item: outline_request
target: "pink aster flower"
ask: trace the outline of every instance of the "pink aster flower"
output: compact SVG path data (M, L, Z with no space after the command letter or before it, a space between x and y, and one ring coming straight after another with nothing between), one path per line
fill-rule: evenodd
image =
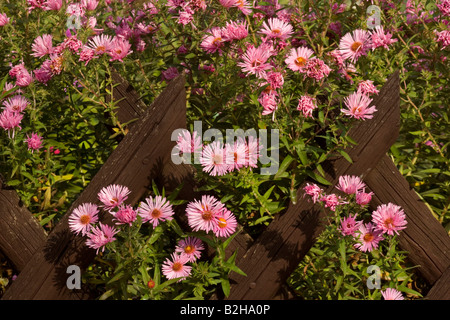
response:
M225 161L228 166L228 171L238 170L243 167L248 165L248 159L247 146L245 142L241 139L231 144L226 144L225 149Z
M26 144L27 142L28 150L31 150L32 154L35 150L39 150L42 147L43 137L35 133L32 133L31 136L27 135L27 139L25 140Z
M243 72L250 74L255 74L259 78L264 78L265 76L266 70L270 69L273 67L266 61L271 57L272 53L272 49L263 44L258 47L250 46L248 48L242 57L242 62L238 62L237 65L241 67Z
M383 47L388 50L389 50L389 45L390 45L398 41L397 39L392 39L392 34L389 33L384 31L383 26L377 26L371 35L372 49L373 50L374 50L379 47Z
M20 86L21 87L26 87L32 83L33 82L33 78L31 73L30 73L26 70L22 71L24 72L19 73L16 77L16 85Z
M67 14L70 16L84 16L85 12L85 10L81 3L73 3L69 4L66 10L66 14Z
M217 223L217 217L221 212L224 206L220 201L213 196L207 195L203 195L200 201L199 200L195 200L187 204L186 212L188 219L188 223L191 228L195 231L204 230L207 234L209 231L213 231Z
M331 71L331 68L322 60L317 58L313 58L308 60L303 70L306 76L307 77L315 79L317 81L319 81L328 76Z
M358 191L356 194L356 203L362 206L364 206L371 202L372 196L375 194L372 192L365 193L365 189L362 191Z
M88 11L94 11L97 7L99 3L99 0L82 0L81 3L84 8Z
M262 148L262 145L258 139L252 136L248 136L248 142L246 142L247 157L248 161L248 166L252 168L257 168L257 163L260 156L260 152Z
M339 190L344 192L348 194L355 194L360 190L366 187L365 183L357 176L344 175L339 177L339 181L337 186L335 187Z
M90 203L83 203L73 210L74 211L70 214L68 222L70 230L76 234L86 235L90 230L93 225L98 221L98 213L99 211L97 205Z
M119 61L123 62L123 59L133 51L129 49L131 48L131 46L130 42L128 40L120 38L121 37L115 37L112 43L112 45L108 53L111 57L110 61Z
M200 154L202 151L203 145L201 139L201 138L195 130L192 134L187 130L183 130L183 132L179 134L176 147L179 151L179 152L186 153L196 153Z
M346 115L354 118L363 120L368 119L373 119L373 113L377 111L375 105L369 108L371 101L373 100L366 95L360 92L356 92L349 95L348 97L344 98L344 102L347 108L348 109L340 109Z
M224 39L224 37L222 33L222 28L216 27L214 27L207 31L207 35L204 36L200 45L200 46L205 52L210 53L221 52L221 48L223 47Z
M69 35L68 37L64 39L63 46L63 47L68 49L72 52L74 53L78 53L83 47L83 45L82 41L77 38L77 35Z
M344 204L345 202L342 201L340 197L339 197L335 194L331 194L327 195L322 195L320 199L318 200L324 203L325 208L330 208L330 210L335 211L337 206Z
M339 49L344 59L350 59L353 63L360 57L367 54L368 51L371 47L371 36L369 32L361 29L357 29L350 33L345 34L341 39L339 45Z
M62 7L62 0L46 0L43 5L43 9L46 11L50 11L52 10L57 11L61 9Z
M10 19L5 13L0 13L0 27L7 25L9 23Z
M90 39L87 46L94 51L94 55L99 56L110 51L113 47L113 39L110 35L100 34L102 35L97 35Z
M185 255L188 259L189 262L194 262L198 259L199 259L201 255L201 251L204 250L204 246L201 240L195 237L188 237L184 239L181 239L175 249L175 252L180 254L181 255Z
M288 23L277 18L271 18L266 21L268 22L264 21L261 28L262 29L258 32L265 35L270 39L274 39L275 38L283 40L285 40L292 35L293 31L293 30L292 26Z
M122 204L122 205L118 207L118 211L116 212L110 212L114 217L117 222L116 224L128 224L130 227L134 221L135 221L137 217L137 213L130 205L126 205Z
M235 5L236 1L234 0L219 0L219 3L224 7L228 9L229 8L233 7Z
M234 233L236 229L237 225L237 221L233 213L224 207L216 217L216 223L215 227L213 231L216 237L228 237Z
M252 7L250 3L246 0L237 0L233 1L235 2L233 6L238 8L244 15L249 15L252 11Z
M357 214L352 215L354 216L350 215L340 220L341 222L339 229L344 236L349 236L347 235L355 236L355 233L359 228L363 222L361 221L357 221L356 218Z
M14 96L9 98L3 102L3 106L4 105L6 110L10 110L12 112L23 112L30 103L29 102L24 96L20 95L16 95Z
M445 48L450 45L450 31L446 30L441 31L439 32L435 30L434 32L436 36L436 42L440 43L442 46L442 50Z
M200 162L203 167L203 171L208 173L213 176L220 176L226 174L230 166L225 162L225 151L222 143L218 141L213 142L204 146L200 160Z
M404 300L404 298L401 292L396 289L392 288L388 288L384 290L381 290L381 293L384 300Z
M284 78L282 73L280 72L270 71L266 73L265 78L270 89L270 90L274 90L278 89L282 87L284 83Z
M106 245L116 240L115 235L119 231L116 229L108 225L100 223L99 221L99 225L91 228L89 233L87 233L88 238L86 241L86 245L91 248L96 249L96 253L98 254L99 250L104 251Z
M258 102L263 106L263 110L262 115L266 115L273 114L272 119L275 119L275 111L277 110L278 106L278 94L274 91L268 93L264 92L261 93L258 99Z
M379 92L376 88L376 87L371 80L364 80L366 81L361 81L358 85L358 91L359 91L364 94L369 95L374 94L378 94Z
M302 72L308 60L313 56L314 52L310 49L306 47L301 47L297 48L292 48L289 53L288 57L285 60L285 62L288 66L288 68L294 71L298 71Z
M15 129L17 128L21 129L21 128L20 124L23 118L23 114L22 113L14 112L5 109L4 111L0 113L0 125L4 130L8 131L8 137L14 139L15 133Z
M168 220L172 220L174 213L172 206L168 200L164 197L158 195L153 198L152 196L147 197L144 201L141 202L137 210L138 213L144 223L148 222L152 224L154 229L161 222Z
M43 64L39 69L35 69L33 72L36 79L38 81L44 84L48 84L46 83L49 82L53 75L51 69L47 67Z
M85 62L85 65L87 65L89 61L93 59L95 55L95 51L92 49L85 47L84 47L79 54L79 61L81 61Z
M450 16L450 0L440 0L436 5L440 11L443 16Z
M372 214L372 221L376 226L380 230L384 233L386 233L389 235L394 235L394 233L398 234L398 230L399 231L406 228L407 221L406 220L406 215L401 207L391 203L383 204L377 207L377 208Z
M248 27L246 22L234 21L230 21L232 22L227 22L225 27L223 28L222 29L222 36L224 40L225 41L240 40L245 39L248 35Z
M316 203L322 196L323 191L318 185L314 184L307 183L305 187L303 188L305 192L305 195L308 195L312 197L313 203Z
M128 197L130 190L125 186L113 184L106 187L102 188L98 194L98 198L103 204L104 210L111 210L115 208L120 206Z
M162 266L162 272L165 277L170 280L173 279L180 278L180 281L183 280L191 274L192 267L185 264L189 261L189 257L175 253L171 254L171 259L167 258L164 262Z
M169 81L175 78L179 75L179 73L176 67L170 67L163 71L162 72L162 78L167 81Z
M10 69L9 74L11 77L16 78L22 73L27 72L27 70L23 62L14 66Z
M42 36L38 36L34 41L32 45L32 49L33 53L31 55L35 57L42 57L48 54L50 54L49 55L53 53L52 36L53 35L47 34L43 34Z
M337 69L342 69L344 66L344 60L339 50L334 50L328 53L329 55L333 60L334 64L339 68Z
M312 117L312 114L313 110L317 108L317 103L316 105L315 99L309 96L305 95L300 98L298 103L297 110L301 111L306 118L311 117Z
M366 224L361 224L359 228L356 232L357 233L356 238L358 242L353 246L363 252L370 252L375 249L377 249L380 241L383 240L382 232L375 227L371 222Z

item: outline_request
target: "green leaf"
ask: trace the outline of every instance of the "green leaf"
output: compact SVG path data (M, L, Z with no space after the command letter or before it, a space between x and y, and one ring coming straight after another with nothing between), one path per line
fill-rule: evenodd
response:
M16 186L20 184L22 182L19 180L11 180L7 182L7 185L10 186Z
M283 160L281 164L277 173L276 173L274 178L276 179L277 178L287 170L287 169L294 159L289 155L287 155Z
M307 175L319 183L320 183L324 185L332 185L332 183L331 183L323 177L316 173L312 171L308 170L306 170Z
M222 289L226 297L228 297L230 293L230 284L228 279L224 278L223 278L221 283Z
M338 151L348 162L353 163L353 162L349 154L346 152L342 150L338 150Z
M43 226L47 224L49 222L54 218L56 214L52 214L39 221L39 222L41 226Z

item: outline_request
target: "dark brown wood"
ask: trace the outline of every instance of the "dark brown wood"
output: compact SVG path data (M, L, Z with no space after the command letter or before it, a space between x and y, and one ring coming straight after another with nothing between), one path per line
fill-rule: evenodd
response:
M0 250L9 260L15 268L19 272L24 268L36 250L42 246L46 242L47 235L45 231L31 213L20 200L18 195L15 190L2 189L0 180Z
M134 89L120 74L116 72L111 72L111 80L114 86L110 89L113 94L114 100L117 104L117 109L115 110L117 117L121 123L127 123L131 122L129 127L131 127L133 122L131 121L137 120L145 111L147 107L143 102L138 94ZM111 96L107 95L107 102L109 102Z
M319 207L303 198L302 185L297 194L298 203L290 205L284 213L276 217L270 224L267 229L255 242L238 263L238 266L249 276L245 277L238 274L232 274L230 278L233 283L229 299L235 300L260 299L268 300L273 299L293 271L312 246L315 239L323 229L322 218L325 218ZM333 187L338 181L340 175L357 175L364 178L376 165L397 138L399 131L399 118L400 114L399 103L399 76L396 72L388 80L377 97L372 103L378 109L373 119L362 122L350 131L350 136L359 143L347 151L353 160L353 165L343 158L338 158L326 165L327 179L334 185L324 188L325 192L334 192Z
M432 285L450 266L450 237L442 226L434 216L428 207L424 204L416 193L400 173L391 159L386 154L381 160L378 165L364 180L368 186L375 194L370 205L372 209L376 209L378 205L391 202L402 207L406 215L407 224L407 228L401 231L401 235L399 238L399 244L402 249L409 252L408 259L415 265L420 266L419 271L426 281Z
M89 265L95 255L95 251L84 246L85 239L80 236L73 236L68 227L68 218L71 212L80 204L86 202L97 202L97 194L102 187L112 184L126 185L132 191L126 203L135 204L147 192L153 178L159 175L166 155L170 153L175 143L171 141L171 135L174 130L184 125L180 119L179 115L184 113L186 105L184 85L184 77L181 76L171 82L167 88L163 91L117 147L77 200L72 205L60 222L49 235L46 243L41 249L37 250L31 259L4 295L2 299L42 299L49 300L90 298L84 290L68 290L66 283L68 277L67 270L69 265L78 265L82 270ZM111 223L111 215L106 215L101 218L104 223Z
M425 298L427 300L450 300L450 266L435 283L432 288L428 293Z

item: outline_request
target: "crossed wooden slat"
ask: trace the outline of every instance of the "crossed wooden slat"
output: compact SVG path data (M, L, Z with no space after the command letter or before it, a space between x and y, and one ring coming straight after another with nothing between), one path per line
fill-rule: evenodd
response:
M145 192L153 179L170 191L183 182L184 186L179 195L180 199L191 200L199 195L195 192L194 169L188 165L174 165L169 156L175 142L170 141L172 132L176 129L186 127L184 78L179 77L170 84L148 109L141 103L137 94L125 80L114 73L113 80L120 85L113 90L115 98L120 99L118 116L121 122L139 118L90 183L48 237L26 208L21 205L14 190L0 189L0 249L13 263L21 273L4 295L2 299L87 299L92 298L87 291L66 288L67 266L74 264L83 268L89 265L95 254L92 249L86 248L82 239L71 234L68 229L67 218L71 211L81 203L90 201L95 202L97 193L101 187L114 183L127 185L132 191L128 203L135 204ZM434 285L427 298L434 299L450 299L448 285L450 260L449 256L450 240L447 233L401 175L386 153L397 138L399 130L399 98L398 73L394 73L388 80L374 102L378 110L372 120L363 122L352 130L350 136L359 143L348 151L353 163L341 158L326 162L327 179L335 184L340 175L349 174L361 176L368 186L376 195L371 204L372 210L380 203L392 202L403 207L407 216L408 226L402 233L400 240L401 247L409 252L409 260L421 266L420 272L429 283ZM315 239L323 229L321 222L322 214L318 208L304 199L301 187L297 193L298 201L287 208L286 212L280 214L255 241L243 231L232 241L228 249L228 254L238 249L237 264L247 274L247 278L231 272L230 279L233 284L229 299L271 299L286 298L285 281L312 246ZM179 205L176 209L179 220L183 223L184 207ZM102 221L109 222L111 217L105 216ZM336 191L329 187L326 192Z

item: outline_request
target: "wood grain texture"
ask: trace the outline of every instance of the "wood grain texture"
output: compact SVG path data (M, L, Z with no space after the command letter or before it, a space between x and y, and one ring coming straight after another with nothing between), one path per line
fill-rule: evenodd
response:
M24 268L36 250L42 246L46 242L47 235L45 231L27 208L22 204L16 191L1 188L1 181L0 184L0 249L13 265L19 273Z
M185 111L186 101L184 86L184 77L179 77L171 82L167 87L134 125L132 130L127 134L79 197L54 229L49 235L46 244L37 251L4 295L2 299L41 299L48 300L71 299L84 299L89 298L89 293L84 290L69 290L66 285L68 274L66 273L68 265L78 265L82 270L89 265L95 255L95 251L84 245L84 238L72 234L68 227L68 216L79 204L87 202L97 203L97 194L101 188L110 184L119 184L128 186L131 192L126 203L134 205L148 190L152 179L158 175L162 167L163 160L173 147L174 143L170 141L172 131L182 125L179 121L177 115ZM100 217L100 221L111 224L111 215L107 214Z
M442 226L434 216L428 207L424 204L416 193L400 173L391 159L386 154L376 168L364 179L367 185L375 194L370 204L371 210L375 210L378 205L391 202L402 207L405 212L407 223L406 229L402 230L399 239L399 244L402 249L409 252L408 259L414 264L420 266L418 270L427 282L432 285L450 266L450 237Z
M298 203L289 205L285 213L278 215L270 224L267 229L255 242L238 263L239 267L249 276L245 277L237 274L232 274L230 279L233 283L229 300L266 300L273 299L280 291L286 280L309 250L317 237L323 229L322 221L324 216L319 207L303 198L303 187L306 183L299 188L297 195ZM400 103L398 73L394 73L388 80L372 103L378 110L375 114L373 119L364 121L352 129L349 134L358 144L347 151L353 160L352 164L343 158L339 158L328 162L324 167L327 173L326 178L332 183L331 187L324 188L326 193L334 192L333 187L338 181L340 175L357 175L364 178L374 168L396 139L399 132Z
M432 288L428 293L425 298L427 300L450 300L450 267L448 267L441 276L435 283Z

